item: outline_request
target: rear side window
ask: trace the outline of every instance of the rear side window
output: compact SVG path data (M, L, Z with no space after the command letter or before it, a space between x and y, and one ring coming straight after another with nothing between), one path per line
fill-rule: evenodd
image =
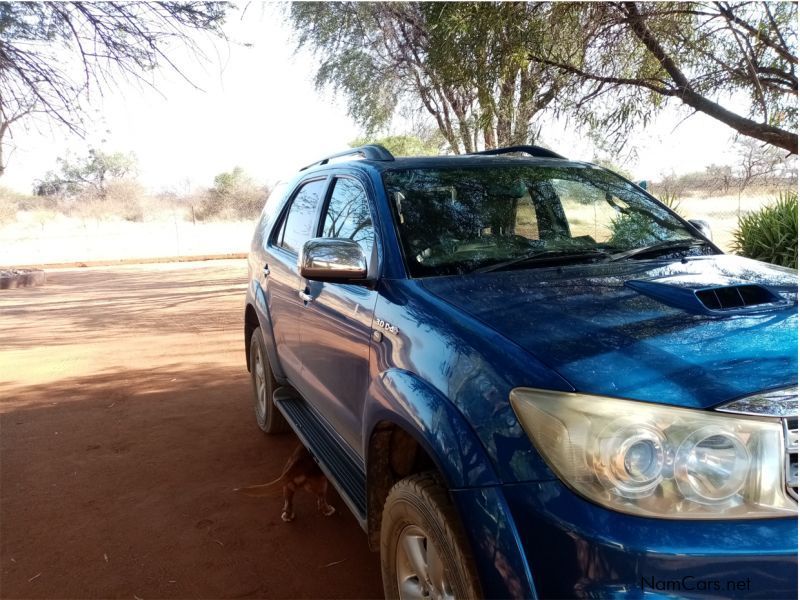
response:
M367 257L371 256L374 243L374 229L370 212L368 198L362 186L354 180L347 178L337 178L327 208L322 233L322 237L351 239L359 244Z
M263 212L267 218L268 217L272 216L277 210L281 200L285 197L287 191L288 183L281 181L276 184L270 192L264 207Z
M294 253L298 253L306 241L314 237L317 212L320 203L325 193L327 180L322 179L309 182L302 186L293 201L283 224L281 232L276 240L280 246Z

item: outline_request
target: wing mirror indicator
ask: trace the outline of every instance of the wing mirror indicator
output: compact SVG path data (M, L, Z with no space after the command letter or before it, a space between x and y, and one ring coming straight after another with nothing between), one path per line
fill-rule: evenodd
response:
M368 274L367 259L360 245L351 239L325 238L314 238L305 243L298 258L298 263L301 276L307 279L326 282L357 282L367 280Z

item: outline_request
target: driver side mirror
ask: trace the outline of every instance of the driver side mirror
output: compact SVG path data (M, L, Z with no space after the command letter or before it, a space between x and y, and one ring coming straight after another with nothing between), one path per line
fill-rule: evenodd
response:
M367 259L360 245L351 239L327 238L315 238L305 242L298 258L298 263L301 277L317 281L347 283L363 282L367 280L368 270Z
M689 219L688 222L692 225L705 237L710 241L713 241L713 235L712 230L710 225L707 221L698 219Z

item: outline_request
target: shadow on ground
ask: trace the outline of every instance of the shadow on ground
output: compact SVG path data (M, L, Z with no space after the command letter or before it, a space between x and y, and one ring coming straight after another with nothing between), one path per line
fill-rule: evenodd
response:
M269 481L278 474L297 441L290 435L267 437L256 427L252 409L249 377L244 365L241 321L244 280L241 265L232 273L220 268L172 268L166 272L108 269L56 273L45 287L4 291L0 299L0 364L13 366L0 372L4 392L0 397L0 592L2 598L369 598L382 596L378 555L368 552L366 536L334 491L331 500L339 513L328 519L315 512L315 502L308 494L297 494L297 521L287 525L280 520L281 498L247 498L234 493L232 488Z
M32 302L36 305L36 321L15 335L4 336L0 341L0 349L19 349L38 344L57 345L73 343L85 336L112 333L146 335L183 331L196 332L209 324L241 326L242 311L213 310L218 307L234 304L238 307L243 303L246 282L242 267L233 269L230 276L209 278L207 269L173 269L162 278L155 278L152 272L139 272L132 268L82 269L50 273L47 284L38 288L19 290L4 290L0 298L3 318L23 319L30 316ZM87 304L91 304L93 310L87 310ZM201 309L202 319L197 318Z

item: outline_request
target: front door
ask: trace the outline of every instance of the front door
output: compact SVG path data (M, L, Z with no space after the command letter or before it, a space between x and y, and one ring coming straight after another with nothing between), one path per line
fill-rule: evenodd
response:
M312 301L305 303L301 333L304 369L302 394L328 421L357 455L361 453L361 425L364 400L369 382L369 352L373 315L378 294L367 287L358 285L304 281ZM320 236L351 239L358 242L372 265L370 271L376 271L375 232L368 197L364 188L358 180L348 177L337 177L321 220Z

